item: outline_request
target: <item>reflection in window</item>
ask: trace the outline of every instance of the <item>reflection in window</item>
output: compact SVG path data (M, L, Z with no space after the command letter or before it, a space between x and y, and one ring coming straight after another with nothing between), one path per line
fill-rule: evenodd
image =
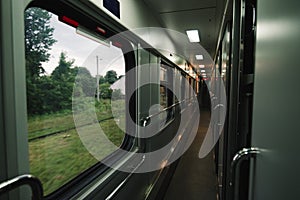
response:
M164 86L160 86L160 105L164 108L168 107L167 106L167 94L166 87Z
M168 107L168 102L167 97L168 99L167 92L167 87L166 87L168 82L167 81L167 69L163 67L160 67L160 83L161 81L160 90L160 105L164 108Z
M78 131L83 130L88 133L85 141L92 142L98 130L91 128L93 124L99 125L109 140L116 146L120 146L124 136L125 128L125 83L125 66L122 51L118 48L111 45L103 45L76 33L75 28L59 21L57 16L39 8L30 8L25 11L25 41L27 97L28 125L28 131L30 163L30 173L38 177L41 181L46 195L54 191L114 151L114 148L107 148L98 143L92 147L98 149L99 154L95 157L87 147ZM83 115L87 108L93 111L94 121L85 121L79 128L73 114L80 110ZM81 116L86 120L90 117ZM113 101L116 106L112 109ZM99 94L99 102L97 99Z
M163 67L160 67L160 81L167 81L167 69Z

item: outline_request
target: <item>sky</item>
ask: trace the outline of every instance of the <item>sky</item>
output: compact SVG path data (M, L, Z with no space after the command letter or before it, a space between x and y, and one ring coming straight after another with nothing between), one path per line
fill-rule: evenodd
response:
M97 63L96 59L98 55L98 74L102 75L104 76L108 70L115 70L118 75L125 75L125 65L121 50L113 46L109 47L94 41L76 33L76 29L59 21L58 20L58 16L52 14L52 17L50 21L50 26L54 28L53 36L57 41L49 52L51 55L48 62L42 63L42 65L48 75L50 75L57 65L58 65L60 53L65 52L67 56L67 60L75 59L74 66L85 67L91 72L92 76L96 76L97 72Z

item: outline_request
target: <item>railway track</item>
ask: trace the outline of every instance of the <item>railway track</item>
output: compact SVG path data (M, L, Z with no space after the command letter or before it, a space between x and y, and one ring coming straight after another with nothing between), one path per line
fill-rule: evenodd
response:
M45 138L50 136L59 134L75 129L79 127L82 127L94 124L95 123L99 123L115 118L113 117L114 116L103 119L96 121L98 122L93 122L85 124L80 126L67 128L62 130L51 132L46 134L31 138L28 139L29 142L34 141L36 140Z

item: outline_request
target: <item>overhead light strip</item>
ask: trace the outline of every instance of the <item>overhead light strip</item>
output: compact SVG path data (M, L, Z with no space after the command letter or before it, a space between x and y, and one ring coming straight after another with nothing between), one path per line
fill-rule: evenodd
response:
M203 60L204 59L203 55L195 55L196 59L199 60Z
M190 42L192 43L199 42L200 42L200 39L198 30L187 30L186 32Z

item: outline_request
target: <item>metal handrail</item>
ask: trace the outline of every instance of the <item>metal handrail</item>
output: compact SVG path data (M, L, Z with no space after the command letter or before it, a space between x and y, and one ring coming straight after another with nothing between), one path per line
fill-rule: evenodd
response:
M140 120L144 128L148 123L148 121L152 118L157 116L164 112L173 108L180 104L182 104L184 102L189 100L190 101L194 99L192 98L188 99L186 99L173 104L173 105L170 106L163 109L156 113L143 118Z
M261 153L260 152L260 149L252 147L250 148L244 148L237 153L234 157L231 163L231 177L230 186L234 187L234 200L238 200L239 198L239 192L238 188L239 184L239 175L238 173L240 169L240 164L244 161L250 158L255 158L257 154Z
M27 174L23 175L21 175L12 179L6 181L0 184L0 195L1 195L21 186L25 185L29 185L32 191L32 199L35 200L41 200L43 197L43 190L42 185L39 179L31 175Z
M142 117L141 121L144 128L148 123L147 122L152 118L159 115L164 112L171 109L176 106L180 104L186 100L181 101L176 103L175 103L172 105L163 109L156 113L143 118Z

